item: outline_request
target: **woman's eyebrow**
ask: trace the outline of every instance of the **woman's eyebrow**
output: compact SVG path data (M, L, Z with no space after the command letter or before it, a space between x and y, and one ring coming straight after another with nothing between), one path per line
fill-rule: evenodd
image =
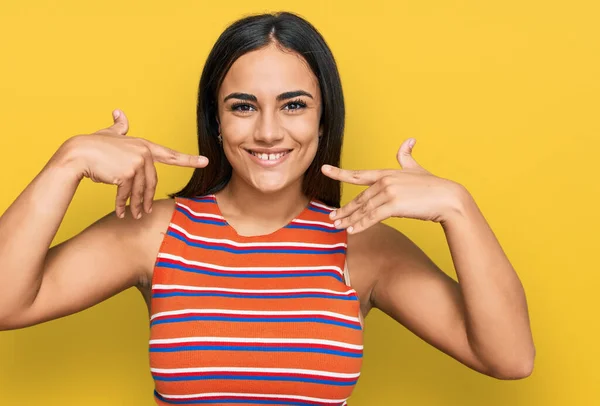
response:
M305 96L309 97L313 100L313 96L309 93L305 91L301 90L294 90L296 91L285 92L277 96L277 101L280 101L301 96Z
M224 98L223 102L233 98L242 100L249 101L257 102L257 98L254 95L246 93L231 93Z
M305 91L301 90L291 91L282 93L277 96L276 99L278 101L294 98L300 96L305 96L309 97L313 100L313 96L309 93ZM235 92L237 93L232 93L228 95L224 98L223 103L230 99L237 99L241 100L257 102L257 97L251 94L245 93Z

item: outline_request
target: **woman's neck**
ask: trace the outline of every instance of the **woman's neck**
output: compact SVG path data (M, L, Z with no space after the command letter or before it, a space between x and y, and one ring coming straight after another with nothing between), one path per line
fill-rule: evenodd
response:
M301 212L308 205L309 199L302 192L302 179L277 192L269 193L264 193L254 188L234 175L226 186L217 195L220 211L230 224L237 225L241 228L248 230L251 224L260 225L259 229L255 229L256 233L260 234L266 230L278 228L286 224Z

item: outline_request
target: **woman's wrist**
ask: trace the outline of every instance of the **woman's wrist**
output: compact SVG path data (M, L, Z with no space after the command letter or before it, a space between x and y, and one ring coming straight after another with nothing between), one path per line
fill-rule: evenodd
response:
M50 169L54 172L61 174L60 176L64 176L66 181L71 180L78 183L84 178L84 166L82 157L78 154L77 141L80 136L74 136L65 141L52 157L44 169Z

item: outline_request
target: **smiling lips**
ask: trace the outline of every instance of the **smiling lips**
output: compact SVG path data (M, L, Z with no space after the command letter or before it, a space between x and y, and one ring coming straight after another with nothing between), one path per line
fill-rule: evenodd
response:
M275 166L284 161L289 154L293 150L289 149L280 149L276 150L246 150L252 158L252 160L256 162L262 166L269 167Z

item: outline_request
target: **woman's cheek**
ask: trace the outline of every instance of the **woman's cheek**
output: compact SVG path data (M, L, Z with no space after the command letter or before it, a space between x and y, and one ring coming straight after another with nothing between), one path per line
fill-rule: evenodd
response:
M312 142L318 135L319 128L318 126L318 122L311 117L295 117L287 120L286 125L286 130L288 134L292 135L293 138L302 144L306 144Z
M239 118L231 117L226 119L221 122L221 133L225 135L229 140L239 139L240 141L246 138L249 134L252 135L253 124L253 120L250 118Z

